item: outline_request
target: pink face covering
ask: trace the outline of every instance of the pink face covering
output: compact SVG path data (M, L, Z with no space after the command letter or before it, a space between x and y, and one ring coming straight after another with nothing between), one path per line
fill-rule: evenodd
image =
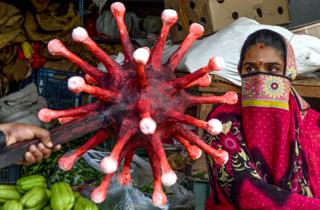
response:
M260 74L256 74L242 79L243 83L241 100L242 110L242 122L246 144L256 162L257 167L261 166L260 170L266 180L272 183L279 184L284 177L289 166L288 165L290 153L290 148L293 147L295 138L294 123L292 125L291 118L289 101L290 87L290 81L286 78L279 76Z
M282 109L289 110L289 106L290 82L287 78L278 76L263 74L256 74L251 76L243 78L242 81L242 94L241 99L242 107L269 107L278 108Z

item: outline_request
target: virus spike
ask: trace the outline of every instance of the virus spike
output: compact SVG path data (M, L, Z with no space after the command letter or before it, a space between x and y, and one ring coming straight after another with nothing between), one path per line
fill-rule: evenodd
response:
M74 76L68 79L68 86L69 90L77 94L83 92L90 94L101 100L105 102L111 102L117 99L118 95L115 93L96 86L87 85L82 77L78 76Z
M72 121L81 117L60 117L62 118L58 118L58 120L60 124L64 124Z
M90 84L97 84L98 82L92 77L88 74L85 74L85 77L84 77L87 83Z
M162 177L161 175L161 181L163 185L167 186L171 186L176 183L177 177L175 173L171 168L166 157L166 154L162 145L159 132L156 132L156 133L152 135L151 145L152 145L154 151L159 159L160 163Z
M176 135L174 136L176 140L180 142L185 148L191 160L196 160L200 158L202 154L202 152L200 148L196 146L192 145L190 145L190 143L184 138L178 135Z
M207 122L202 120L200 120L189 115L182 114L179 112L170 112L169 114L169 118L173 119L179 122L182 122L187 124L197 126L195 127L201 128L207 130L210 134L215 135L219 134L222 131L223 127L220 121L216 119L212 119Z
M162 209L167 203L167 198L163 190L161 182L161 171L159 159L156 156L153 151L149 150L147 151L150 161L154 178L153 185L154 187L152 197L152 201L153 205Z
M119 2L116 2L111 5L111 10L115 19L117 23L120 34L121 41L124 48L125 62L133 61L133 56L134 48L130 40L127 28L125 24L124 19L126 9L124 5L123 4Z
M228 153L226 151L222 150L221 149L217 150L213 148L207 144L198 136L188 129L182 126L177 126L176 129L176 133L186 139L193 144L196 145L202 150L208 154L214 159L215 163L219 165L223 165L228 161L229 157Z
M59 118L68 117L73 117L82 116L94 111L100 106L99 103L91 103L93 104L89 104L79 107L73 108L66 110L60 110L62 111L57 110L53 110L46 108L41 109L38 113L38 117L42 122L46 122L46 123L50 122L55 119Z
M234 91L230 91L228 92L222 96L189 96L189 100L191 104L191 106L193 106L201 104L205 104L220 103L224 103L232 105L233 104L237 103L238 99L237 93L233 92Z
M108 190L108 187L115 173L110 173L112 174L106 174L103 179L99 187L98 187L92 191L91 196L91 200L95 202L96 203L102 203L106 198ZM136 147L141 143L137 142L136 143L135 145L130 145L122 151L118 161L117 165L119 165L124 156L128 155L132 151L134 151Z
M178 16L175 10L169 9L167 9L163 11L161 17L163 24L160 36L156 43L154 48L153 48L150 60L150 64L154 67L155 70L159 70L161 65L161 60L164 46L170 29L176 22L178 20Z
M147 77L145 71L145 66L149 59L150 53L150 49L146 47L142 48L140 48L135 51L133 55L135 61L137 65L137 78L139 86L142 88L146 87L148 84Z
M97 188L92 191L91 196L91 200L96 203L101 203L106 199L107 193L108 188L114 174L114 173L110 174L105 175L101 183Z
M146 106L142 107L148 110L144 111L141 115L141 119L142 118L139 124L140 131L146 135L154 134L156 130L157 126L156 122L153 119L150 114L148 109L146 108L149 106Z
M198 79L190 83L185 87L188 88L195 86L206 87L208 87L210 85L212 80L210 75L208 73Z
M121 171L118 175L117 177L118 183L120 183L122 185L129 185L131 181L130 168L130 166L134 156L134 152L132 151L131 151L126 154L124 163Z
M208 73L212 71L220 70L224 66L224 62L222 58L220 57L215 57L210 59L208 65L199 69L196 71L190 74L178 78L174 80L169 82L170 84L171 82L173 86L179 89L187 87L189 84L197 80L202 77Z
M174 71L181 60L185 54L189 49L194 42L203 34L204 30L203 26L199 24L195 23L192 23L190 26L188 35L183 42L179 47L174 54L170 56L169 60L167 61L167 65Z
M100 60L107 69L111 76L117 77L119 74L121 68L119 64L118 64L111 59L110 56L105 53L89 36L87 32L84 28L80 27L78 27L73 30L72 35L73 40L77 42L82 43Z
M62 56L66 57L67 59L71 61L78 66L86 73L93 77L95 80L100 81L106 78L106 74L97 69L92 66L77 56L66 48L61 41L57 39L52 39L48 44L48 48L49 52L53 55Z
M39 111L39 117L46 122L56 119L63 123L75 119L79 120L86 119L81 117L93 114L104 113L108 123L100 126L97 130L104 129L118 133L118 139L110 156L104 157L100 164L101 169L107 174L100 185L92 194L92 199L100 204L106 197L108 185L121 162L124 158L125 165L118 178L122 184L128 184L130 179L129 166L132 159L131 154L139 147L146 149L151 160L155 178L154 185L154 191L152 197L154 205L163 206L168 202L162 188L162 184L169 186L176 182L177 177L169 165L161 140L163 136L174 137L184 145L192 160L198 158L202 151L213 157L217 164L224 164L228 159L228 153L223 150L217 150L208 145L199 137L185 127L185 123L196 125L214 134L220 133L222 126L218 120L213 119L207 122L184 115L187 109L192 106L204 103L227 103L232 104L237 101L237 94L230 92L223 96L201 97L195 97L188 94L185 89L196 85L205 86L209 85L211 81L208 73L212 70L217 70L223 67L223 60L219 58L212 58L207 66L187 76L176 78L174 70L192 43L203 33L203 28L195 23L190 26L190 33L180 47L170 58L166 64L161 63L164 45L170 28L177 20L177 13L172 10L165 10L162 15L163 25L161 33L151 53L148 48L142 48L135 51L129 37L127 29L124 23L125 8L122 3L116 2L110 6L117 23L125 56L125 64L118 64L100 49L95 42L90 39L87 32L82 28L76 28L73 33L73 40L84 43L108 69L108 73L101 71L85 62L71 52L58 40L52 40L48 45L49 51L54 55L60 55L64 56L82 68L86 74L85 79L78 77L69 79L69 88L75 92L86 92L96 97L98 105L88 105L71 110L61 111ZM77 158L77 154L68 159L69 163L61 163L62 167L68 170ZM100 140L92 140L91 144L97 144ZM91 109L90 106L96 106Z
M154 134L154 131L155 133L157 127L157 123L155 121L152 117L150 113L151 113L150 105L150 101L144 99L140 99L137 104L138 104L137 107L139 111L141 119L139 123L139 127L141 132L146 135Z
M118 164L121 152L123 149L125 145L136 132L137 131L135 128L131 128L124 133L126 134L120 135L120 136L115 145L112 151L111 155L108 156L103 159L102 160L100 164L101 170L105 172L103 173L109 174L114 173L118 168ZM123 126L126 126L128 122L126 120L124 123L123 121ZM123 130L124 128L120 129ZM121 130L120 133L122 133Z
M72 168L75 162L86 152L91 149L96 147L98 145L104 141L108 138L108 133L104 130L99 130L98 132L83 145L78 149L70 155L65 155L60 158L59 158L58 162L60 169L62 169L64 171L70 171Z

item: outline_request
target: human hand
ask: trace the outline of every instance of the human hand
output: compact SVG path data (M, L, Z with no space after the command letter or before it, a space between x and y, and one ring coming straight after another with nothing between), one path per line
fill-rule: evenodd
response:
M30 165L34 163L39 162L44 159L49 157L53 151L59 150L61 147L61 145L57 145L54 148L50 138L50 133L46 130L42 128L38 127L34 125L22 123L8 123L4 124L0 124L0 130L3 131L6 137L6 146L16 143L29 140L37 139L42 141L36 145L31 145L28 150L25 154L24 159L21 163L25 165Z

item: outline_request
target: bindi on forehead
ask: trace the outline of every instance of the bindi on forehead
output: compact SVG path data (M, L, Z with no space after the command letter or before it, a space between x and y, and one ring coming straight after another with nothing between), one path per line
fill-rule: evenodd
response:
M263 49L266 45L262 43L258 43L257 46L259 49Z
M283 63L285 62L283 57L277 50L272 47L269 46L262 43L261 45L260 43L250 47L248 51L246 52L244 56L243 61L258 63L270 63L274 62Z

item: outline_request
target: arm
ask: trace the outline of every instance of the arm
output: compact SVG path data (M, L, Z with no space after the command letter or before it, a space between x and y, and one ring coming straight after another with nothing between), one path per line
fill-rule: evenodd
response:
M36 126L30 124L20 123L7 123L3 124L0 124L0 129L4 134L5 139L5 143L7 146L18 142L36 139L38 139L42 142L37 145L30 146L29 150L25 154L25 159L22 164L28 165L32 164L36 162L40 162L43 158L47 158L51 155L52 151L60 148L62 146L58 145L54 148L50 139L50 133L46 130Z

